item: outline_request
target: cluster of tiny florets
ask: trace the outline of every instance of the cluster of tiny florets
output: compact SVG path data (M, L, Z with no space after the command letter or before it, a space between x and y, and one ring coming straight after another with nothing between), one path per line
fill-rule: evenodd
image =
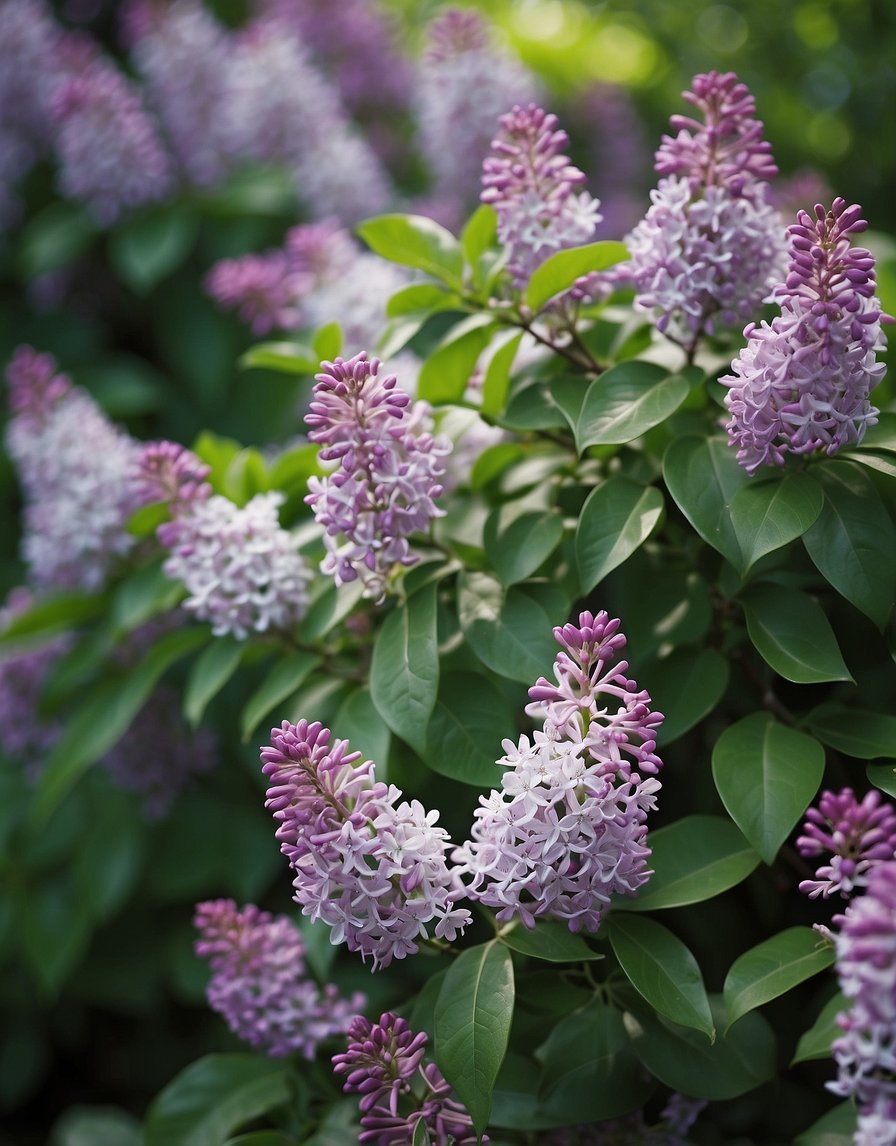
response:
M798 889L812 898L827 898L835 893L846 899L867 886L871 870L879 863L896 858L896 811L891 804L883 801L879 790L871 789L860 802L849 787L837 793L828 790L822 793L817 806L808 809L802 835L795 841L798 849L805 858L830 857L818 869L814 879L801 881Z

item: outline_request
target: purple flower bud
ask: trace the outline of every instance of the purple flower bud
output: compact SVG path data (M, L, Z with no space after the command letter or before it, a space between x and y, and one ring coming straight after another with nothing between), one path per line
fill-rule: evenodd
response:
M138 477L138 487L141 503L148 504L159 501L168 501L173 516L180 516L197 502L207 500L211 495L213 487L206 481L212 469L185 447L172 441L147 442L143 447L139 462Z

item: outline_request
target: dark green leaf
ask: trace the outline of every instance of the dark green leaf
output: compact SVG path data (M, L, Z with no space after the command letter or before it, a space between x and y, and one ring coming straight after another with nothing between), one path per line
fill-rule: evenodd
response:
M262 683L251 696L244 707L240 718L242 741L247 742L264 718L268 716L275 707L285 704L291 696L320 663L320 658L310 652L300 651L279 660L272 668Z
M435 1056L441 1070L466 1107L479 1134L484 1132L488 1122L494 1083L506 1051L514 1005L514 981L512 959L506 947L494 940L480 946L466 950L456 959L447 973L435 1007Z
M180 266L188 256L195 240L198 228L198 219L190 208L167 205L150 213L140 215L128 220L114 229L110 236L109 255L113 267L121 279L139 294L145 294Z
M19 644L23 638L48 637L59 632L75 628L101 615L106 605L102 598L78 593L53 595L36 602L10 620L0 634L0 645Z
M420 371L417 390L419 397L435 405L440 405L458 402L463 396L481 354L490 341L496 326L494 319L488 314L474 314L462 320L450 329L423 364Z
M486 677L472 672L451 672L443 674L436 703L428 723L424 755L427 765L434 771L465 783L485 787L496 787L500 781L501 771L495 763L502 754L501 739L513 737L516 730L513 712L507 700L494 683Z
M425 742L427 725L436 702L439 679L436 614L436 584L429 584L410 597L405 604L396 606L386 619L377 637L372 658L369 683L373 701L383 719L393 732L417 750L422 749Z
M843 1032L836 1020L838 1014L847 1010L849 1005L844 995L838 991L825 1005L815 1022L800 1038L790 1066L800 1062L831 1058L831 1043Z
M820 937L816 931L807 927L791 927L756 946L739 957L730 968L725 980L723 993L730 1027L748 1012L778 997L834 963L834 951L832 945Z
M712 1041L715 1037L715 1030L701 971L692 953L680 939L662 925L648 918L632 915L611 914L607 924L610 942L623 971L636 989L658 1013L681 1025L701 1031Z
M756 868L761 858L749 845L735 825L721 816L691 815L649 834L648 843L651 849L650 865L654 872L645 888L634 899L622 898L614 903L614 910L643 911L682 906L711 899L739 883Z
M891 453L864 449L852 451L845 451L840 455L841 459L855 462L890 477L896 477L896 460Z
M460 575L458 592L458 609L461 626L469 645L484 664L498 674L513 680L531 683L550 670L556 647L553 637L553 622L539 603L518 588L511 588L505 592L499 582L487 574L473 572Z
M168 578L160 560L138 569L121 583L116 590L110 604L110 613L115 631L119 636L136 628L160 613L170 611L183 595L183 585Z
M313 598L307 612L300 623L300 632L304 641L308 642L317 640L328 633L355 609L362 596L363 588L359 580L336 587L333 580L312 582L312 592L318 593Z
M814 468L824 490L825 505L817 521L803 537L805 547L819 571L838 592L883 630L896 598L896 538L891 520L872 480L864 470L849 462L834 460Z
M236 1137L228 1139L224 1146L297 1146L297 1140L281 1131L277 1130L260 1130L241 1134Z
M373 251L390 261L419 269L459 289L462 285L463 259L459 243L451 233L429 218L417 215L390 214L372 218L359 224L355 231Z
M662 515L664 503L661 492L653 486L644 487L619 475L608 478L591 492L580 513L575 538L576 557L582 593L587 594L610 572L625 561L650 535Z
M223 637L214 641L196 658L187 680L183 701L183 710L187 719L194 728L198 725L208 704L233 675L248 647L245 642L240 642L231 637Z
M15 918L16 936L27 966L43 995L49 998L55 995L78 962L84 956L95 921L67 875L52 881L21 889L16 895L17 902Z
M828 704L819 707L809 714L807 721L810 731L824 743L848 756L868 760L880 757L896 759L896 716L833 704Z
M749 480L744 470L738 465L726 439L685 435L672 441L664 454L663 473L669 491L685 516L700 536L738 568L742 566L740 546L730 519L730 506L737 491Z
M56 201L29 220L22 230L17 256L24 278L29 279L70 265L86 253L97 237L98 229L85 208L79 204Z
M857 1109L853 1101L844 1101L816 1121L811 1127L794 1140L794 1146L852 1146L855 1141L857 1125Z
M754 713L727 728L718 739L713 752L712 767L716 787L731 817L766 863L772 864L780 847L817 793L824 772L825 758L821 745L806 734L779 724L768 713Z
M140 1125L132 1115L113 1106L69 1106L53 1127L49 1146L142 1146L142 1133Z
M567 418L553 397L548 381L544 379L537 379L533 382L527 378L515 384L499 424L513 430L540 430L556 428L566 431L568 427Z
M572 933L563 921L547 919L538 921L534 929L530 930L517 921L504 926L498 934L498 939L513 950L533 958L555 963L567 963L598 960L605 956L591 948L582 936Z
M510 504L497 508L491 513L485 525L484 538L486 554L504 585L508 586L525 580L537 571L559 545L564 533L564 527L560 515L550 510L526 510L522 504Z
M885 450L896 453L896 413L883 411L878 414L877 423L867 429L861 445L857 452L861 452L864 448Z
M513 363L522 338L522 332L506 339L492 354L487 366L483 383L481 403L482 413L489 416L496 416L501 414L505 407L510 384L510 379Z
M218 1146L237 1129L275 1107L288 1102L291 1092L290 1069L286 1063L253 1054L212 1054L200 1059L184 1069L165 1088L152 1103L146 1121L144 1146Z
M320 368L320 359L312 347L292 342L265 342L253 346L242 355L238 364L245 369L255 368L271 370L292 375L314 375Z
M550 299L572 287L579 278L592 272L604 270L629 258L629 252L623 243L612 241L600 241L586 245L559 251L549 257L531 275L524 294L524 302L534 311L540 310Z
M811 527L821 512L824 502L824 495L818 483L808 473L788 473L779 480L758 481L754 480L741 487L732 499L730 509L731 523L738 540L743 559L743 572L762 557L801 536Z
M842 657L832 628L822 608L814 598L795 589L779 585L762 584L749 587L740 597L746 613L748 634L754 646L770 667L787 680L797 683L812 683L852 679Z
M891 796L896 797L896 769L891 763L866 766L866 774L871 784Z
M351 741L353 748L361 751L365 758L369 758L384 768L388 759L391 737L391 733L374 705L368 688L358 687L348 695L341 705L333 724L334 736Z
M653 363L634 360L618 364L594 380L586 393L576 429L576 443L580 452L593 445L626 444L667 419L685 400L690 388L688 378L681 374L670 375L666 369Z
M658 742L665 746L694 726L714 709L724 695L729 682L729 667L727 659L714 648L695 649L686 647L676 649L668 656L645 667L642 678L649 682L653 708L663 713L665 718L658 734Z

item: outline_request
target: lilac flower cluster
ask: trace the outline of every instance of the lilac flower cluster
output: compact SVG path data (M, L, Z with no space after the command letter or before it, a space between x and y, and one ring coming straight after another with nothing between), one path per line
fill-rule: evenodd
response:
M879 863L896 859L896 811L891 804L883 802L879 790L871 789L860 802L850 788L844 788L838 793L823 791L816 807L809 808L802 835L796 841L797 848L803 857L814 858L830 853L830 859L819 867L814 879L801 881L798 889L811 898L827 898L836 893L848 899L859 889L867 887L871 869Z
M332 928L331 941L357 951L377 969L418 950L418 940L429 940L428 926L435 923L434 937L451 942L471 920L469 910L455 906L465 891L446 863L447 832L435 826L439 812L426 812L417 800L399 802L401 791L376 780L372 761L355 764L361 753L350 751L347 740L330 741L330 730L302 719L296 726L286 722L271 731L272 745L262 749L263 771L269 781L266 804L279 824L276 834L294 872L295 899L312 920L321 920Z
M856 1146L885 1146L893 1141L893 1128L896 1123L896 861L875 864L869 874L866 892L851 904L842 918L840 932L835 936L836 968L842 992L851 1006L837 1017L843 1033L832 1044L832 1053L838 1068L838 1079L828 1087L838 1095L854 1097L859 1107L858 1129L854 1139Z
M480 798L470 841L451 853L460 873L472 876L467 895L497 909L498 921L518 918L530 929L540 917L566 920L571 931L596 931L612 894L634 894L647 880L646 813L654 808L661 762L653 749L662 714L649 712L650 696L625 675L628 665L617 657L625 642L617 620L583 611L578 623L556 628L554 634L561 648L554 665L556 684L542 678L528 691L532 701L526 712L544 717L544 730L504 744L502 790Z
M410 1146L420 1123L424 1125L434 1146L471 1146L478 1141L470 1116L461 1103L451 1097L451 1089L434 1062L423 1062L429 1037L424 1033L414 1033L405 1019L386 1011L375 1024L359 1015L349 1026L347 1051L332 1058L335 1073L347 1075L343 1090L360 1094L361 1127L358 1143L374 1146Z
M367 1003L362 992L343 999L333 983L320 989L307 974L304 961L305 945L297 926L284 916L275 917L251 904L239 909L233 900L222 899L197 903L194 924L201 935L194 946L198 955L209 960L213 973L206 992L210 1006L224 1017L233 1033L253 1046L263 1049L270 1057L284 1057L296 1051L312 1061L321 1042L333 1036L346 1034L354 1014Z
M672 117L679 134L664 137L656 158L656 169L663 177L651 195L652 207L626 240L631 252L630 272L635 286L637 307L657 314L657 328L692 351L702 334L712 332L717 321L730 325L748 320L779 278L784 256L784 233L780 217L767 201L768 179L776 172L750 93L734 74L712 72L694 77L692 91L683 94L704 116L703 124L689 117Z
M650 156L642 124L627 89L621 85L597 82L585 89L571 110L574 125L583 136L589 151L588 170L599 173L602 221L598 224L597 238L622 238L641 218L641 186L650 167Z
M581 189L586 177L563 153L569 138L558 126L558 118L533 104L526 107L515 106L511 112L500 117L500 132L492 142L492 153L484 160L481 199L495 208L498 218L498 237L508 252L508 269L516 287L523 288L536 268L549 256L559 250L591 242L600 219L599 202Z
M111 424L86 391L74 386L66 375L58 373L55 359L28 346L18 347L7 369L12 417L6 429L6 446L17 468L25 500L23 554L29 570L29 582L38 588L64 588L97 589L135 542L123 526L137 504L135 487L131 479L139 449L136 442Z
M737 450L737 461L751 474L761 465L783 465L787 455L822 451L831 456L847 445L860 442L868 426L875 424L878 411L870 404L869 395L886 371L875 355L886 346L880 323L886 320L875 293L874 260L867 249L851 247L851 236L867 227L858 205L849 206L839 197L828 211L818 203L813 216L800 210L797 223L790 227L790 263L787 278L773 291L782 313L770 323L750 324L744 331L748 343L732 363L732 373L719 380L729 388L725 400L731 415L727 428L730 442Z
M171 551L163 566L167 577L183 583L189 595L182 605L200 620L210 621L215 636L232 635L241 641L251 632L286 631L300 619L307 608L309 571L290 536L279 524L278 509L285 499L279 492L260 493L241 508L222 495L213 494L205 480L208 472L196 456L176 444L162 442L145 445L140 466L141 493L144 501L169 501L171 519L158 528L159 541Z
M442 514L434 502L441 492L442 458L450 451L450 442L429 432L427 404L414 402L398 387L395 375L378 376L380 363L363 352L350 359L322 363L306 419L310 440L321 445L320 460L338 463L338 469L324 478L310 477L307 501L313 508L316 520L325 528L326 556L320 568L341 584L361 580L366 598L383 599L395 568L415 563L407 538L426 529L433 518Z

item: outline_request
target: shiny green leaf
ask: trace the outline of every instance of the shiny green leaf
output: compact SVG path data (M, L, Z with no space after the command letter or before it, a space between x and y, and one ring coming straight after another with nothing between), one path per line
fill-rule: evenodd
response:
M576 428L576 443L580 453L590 446L628 443L666 420L684 401L690 389L688 378L682 374L673 374L655 363L633 360L618 364L595 379L586 393Z
M550 256L532 273L524 293L524 300L527 306L535 311L540 310L550 299L572 287L579 278L590 273L607 269L629 258L629 253L624 244L614 241L601 241L560 251Z
M752 481L742 486L733 497L730 509L731 523L738 540L743 559L744 571L766 554L784 546L804 534L818 518L824 503L824 495L819 484L808 473L788 473L778 480Z
M831 1058L831 1043L843 1032L836 1020L839 1013L847 1010L849 1005L844 995L838 992L827 1002L818 1017L812 1025L800 1038L790 1066L800 1062Z
M596 487L588 497L580 513L575 536L576 559L582 593L587 594L610 572L625 561L650 535L662 515L664 504L661 492L653 486L642 486L619 475L609 478Z
M422 749L425 743L426 729L437 698L439 675L436 612L436 585L432 582L410 597L406 603L397 605L385 620L374 644L369 683L374 704L385 722L395 734L415 748Z
M749 480L744 470L738 465L726 439L686 435L672 441L664 454L663 471L668 490L684 515L702 538L739 569L743 564L739 542L731 522L730 507L737 492Z
M356 226L357 235L376 253L393 262L421 270L457 288L462 287L463 258L459 243L451 233L430 218L418 215L389 214L369 219Z
M242 741L246 743L264 719L278 706L284 705L305 680L320 663L320 658L308 651L300 651L279 659L246 702L240 717ZM279 725L281 719L278 715L275 722Z
M760 584L749 587L740 597L745 610L748 634L755 648L772 669L785 679L797 683L813 683L853 679L844 662L832 628L823 609L814 598L796 589L780 585Z
M784 994L795 986L830 966L834 961L834 948L810 927L791 927L764 941L743 954L732 965L725 979L723 994L727 1010L729 1027L736 1023L743 1015Z

